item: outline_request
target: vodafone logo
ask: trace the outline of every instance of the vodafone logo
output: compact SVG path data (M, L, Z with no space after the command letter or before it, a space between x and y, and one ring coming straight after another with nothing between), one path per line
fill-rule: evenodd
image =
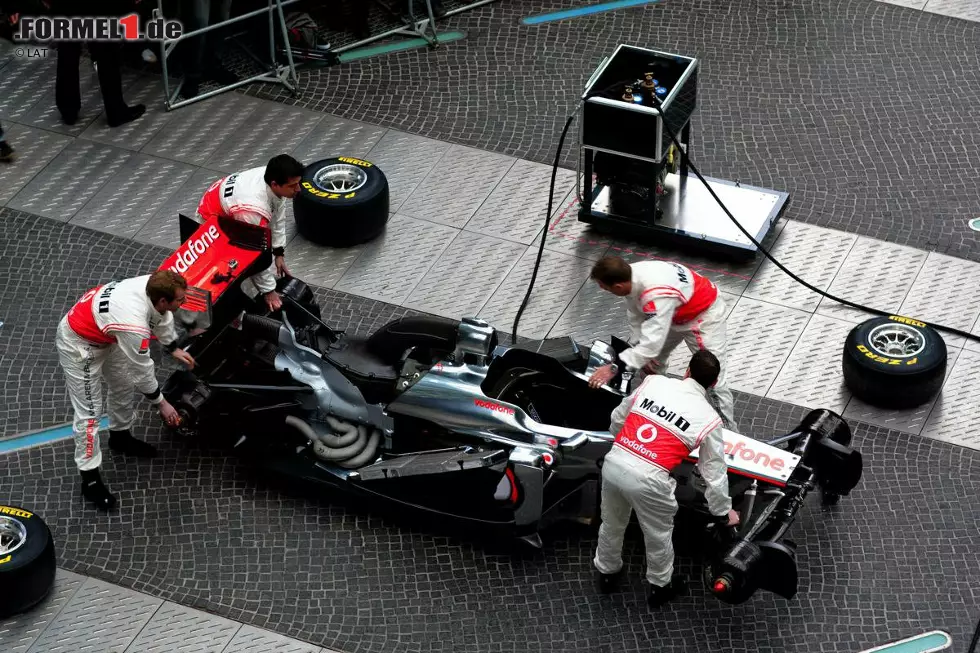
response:
M511 415L515 414L515 409L499 404L479 399L475 399L474 402L477 407L492 411Z
M198 237L190 240L178 251L176 263L170 267L170 270L183 275L197 259L201 257L213 243L220 238L221 234L217 229L213 224Z
M635 439L644 444L648 444L652 442L657 438L658 434L656 427L652 424L646 423L639 427L636 432Z

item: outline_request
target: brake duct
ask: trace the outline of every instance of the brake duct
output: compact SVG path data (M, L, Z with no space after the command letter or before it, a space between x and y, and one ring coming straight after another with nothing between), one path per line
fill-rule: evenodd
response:
M310 440L314 454L322 460L327 461L348 469L353 469L363 466L374 459L381 439L381 430L369 426L355 424L326 415L326 424L318 421L311 424L297 416L288 416L284 421Z

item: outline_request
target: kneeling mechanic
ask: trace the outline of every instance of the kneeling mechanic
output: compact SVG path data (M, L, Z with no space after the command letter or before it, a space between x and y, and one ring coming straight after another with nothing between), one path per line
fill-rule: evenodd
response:
M605 593L613 590L623 569L622 551L625 531L634 509L644 536L647 561L647 580L651 585L649 604L654 608L670 600L682 589L683 579L673 576L673 520L678 508L674 493L677 483L669 473L699 446L698 468L706 483L705 495L711 514L729 525L738 524L738 518L730 500L722 433L722 420L706 398L706 392L717 380L720 367L718 360L710 351L701 349L690 358L689 377L681 380L659 375L649 375L612 413L610 431L617 436L602 465L601 523L594 563L600 574L600 590Z
M101 381L104 376L108 390L109 446L113 451L143 457L153 457L156 452L153 446L133 437L130 430L134 421L134 387L143 393L170 427L178 425L180 420L176 410L162 395L156 378L154 363L150 355L150 337L155 334L167 352L192 369L195 362L191 355L178 347L172 311L176 311L185 300L186 280L174 271L162 270L153 274L107 283L86 292L61 320L57 329L56 344L74 413L75 462L82 475L82 494L100 509L110 510L117 501L103 483L100 472L102 458L99 439L99 421L103 410Z

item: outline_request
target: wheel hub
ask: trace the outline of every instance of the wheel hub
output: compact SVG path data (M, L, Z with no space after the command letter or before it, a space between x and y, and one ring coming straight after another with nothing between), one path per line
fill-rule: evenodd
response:
M313 177L314 183L322 189L331 192L350 193L362 188L367 182L367 175L360 167L348 164L333 164L320 169Z
M0 516L0 556L5 556L15 551L25 544L27 540L27 534L26 529L23 524L19 521L6 516Z
M908 358L920 354L925 347L925 339L921 331L911 326L900 324L884 324L872 330L868 338L869 343L876 353L883 356L899 358Z

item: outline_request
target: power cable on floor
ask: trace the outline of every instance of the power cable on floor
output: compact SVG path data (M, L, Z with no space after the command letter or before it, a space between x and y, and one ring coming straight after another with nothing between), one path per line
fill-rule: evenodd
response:
M975 341L980 342L980 336L955 328L930 323L894 313L869 307L837 297L810 284L788 269L782 264L740 224L701 174L680 143L675 133L669 127L662 119L662 126L687 164L728 217L749 240L775 265L795 281L812 291L833 301L876 315L887 317L891 316L904 317L929 324L932 328ZM580 102L573 113L569 115L560 138L554 161L549 196L548 211L545 217L545 226L527 292L515 318L511 339L512 345L516 342L518 323L529 301L537 275L551 218L555 181L566 134L579 109L586 100L602 92L597 92L584 97ZM660 115L664 115L661 100L654 96ZM591 179L584 182L591 183Z

